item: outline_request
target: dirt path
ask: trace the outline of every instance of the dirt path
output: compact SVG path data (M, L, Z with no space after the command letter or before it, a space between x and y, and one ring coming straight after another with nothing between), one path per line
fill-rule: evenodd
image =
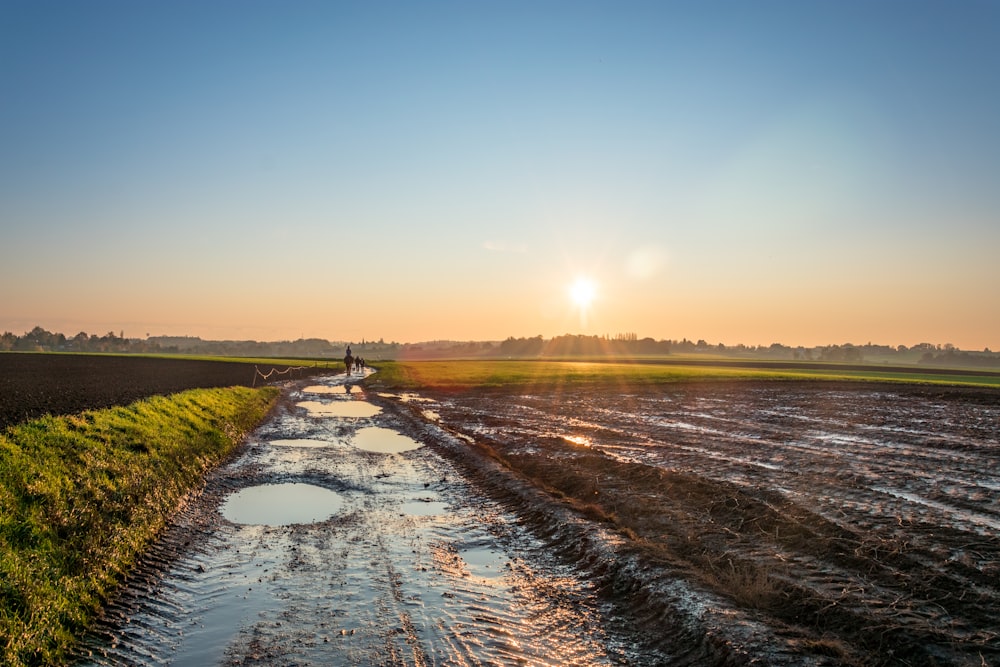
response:
M356 445L391 448L423 445L398 434L401 425L390 411L363 417L337 417L339 411L370 405L361 394L346 392L343 375L297 383L271 419L256 432L240 456L211 475L203 492L185 507L165 537L156 545L94 636L84 642L85 665L304 665L655 664L664 657L656 652L635 653L642 644L579 574L519 524L519 518L466 482L447 460L425 445L399 454L364 451ZM236 502L239 492L279 484L277 499L260 506ZM297 493L327 489L336 509L331 513L316 498L304 502ZM316 516L291 525L278 525L310 503Z

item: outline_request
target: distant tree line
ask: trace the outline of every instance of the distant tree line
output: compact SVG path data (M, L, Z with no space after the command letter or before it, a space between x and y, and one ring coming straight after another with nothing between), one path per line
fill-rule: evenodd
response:
M958 367L1000 368L1000 355L987 349L980 352L962 351L949 344L941 345L922 343L909 347L903 345L893 346L868 343L863 345L841 344L810 347L794 347L776 343L764 346L712 344L702 339L692 341L685 338L678 340L655 340L649 337L641 338L632 333L607 336L562 335L549 339L539 336L520 338L510 337L488 349L479 344L478 356L517 358L583 356L688 355L707 354L750 359L831 362L831 363L918 364ZM448 347L438 349L438 356L444 356Z
M350 343L354 354L373 360L396 358L400 343L386 343L381 339L377 342L364 340L360 342L332 342L322 339L302 339L294 341L263 342L253 341L210 341L195 337L182 336L178 337L161 336L142 339L125 337L124 332L117 334L110 332L102 336L92 335L82 332L70 338L60 333L53 333L38 326L21 336L6 331L0 338L0 351L90 352L125 353L152 353L247 357L341 358Z
M365 340L359 342L331 341L314 338L275 342L241 341L213 341L187 336L131 338L110 331L102 337L81 332L71 338L37 327L21 336L6 332L0 338L0 351L102 352L125 353L169 353L243 357L341 358L349 344L353 353L369 360L458 358L548 358L689 354L708 354L750 359L882 364L918 364L949 367L1000 368L1000 355L986 348L983 352L963 351L950 344L940 345L922 343L909 347L871 344L840 344L810 347L794 347L776 343L760 346L712 344L702 339L656 340L629 332L612 335L562 335L547 339L540 335L520 338L510 337L502 341L432 341L410 344Z
M507 338L498 345L498 356L509 357L528 357L535 356L556 357L579 356L622 356L635 355L670 354L672 350L672 341L656 341L651 338L639 338L634 335L619 335L614 337L575 335L566 334L545 341L541 336L529 338Z
M53 333L38 326L20 337L6 331L0 338L0 351L41 351L64 352L110 352L121 353L158 351L158 346L143 340L125 338L123 332L116 335L112 330L102 336L88 334L81 332L69 338L61 333Z
M386 359L394 357L399 347L399 343L391 343L367 341L355 342L340 341L332 342L324 339L312 338L289 341L263 342L248 340L232 340L214 341L193 337L173 337L161 336L148 339L166 353L177 353L221 356L258 357L340 358L344 355L347 346L351 344L353 354L372 359Z

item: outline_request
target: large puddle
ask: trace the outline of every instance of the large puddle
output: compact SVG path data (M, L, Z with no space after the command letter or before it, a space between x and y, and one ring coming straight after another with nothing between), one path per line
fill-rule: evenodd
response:
M297 406L306 409L311 417L369 418L381 413L381 408L366 401L351 400L329 402L309 401L298 402Z
M246 488L230 496L221 509L222 515L232 523L252 525L281 526L312 523L323 521L339 511L344 503L342 497L335 492L318 486L301 483L287 483L262 485Z
M316 448L331 447L331 442L323 440L303 438L297 439L280 439L267 441L273 446L282 447Z
M420 448L422 444L394 430L382 427L366 427L358 430L350 442L357 448L366 451L389 454L402 453Z
M302 388L302 393L325 394L335 394L339 395L350 394L357 394L363 391L358 385L338 385L334 386L320 385L313 385Z

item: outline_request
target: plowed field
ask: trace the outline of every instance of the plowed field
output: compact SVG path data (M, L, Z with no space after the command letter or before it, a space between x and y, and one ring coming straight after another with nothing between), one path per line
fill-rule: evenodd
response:
M254 363L112 355L0 353L0 428L48 414L61 415L125 404L154 395L174 393L188 389L233 386L260 386L263 382ZM273 369L285 372L290 366L276 364L260 368L265 375ZM329 370L303 369L295 372L298 377ZM288 379L288 374L271 376L275 379Z
M759 382L676 386L636 392L535 394L441 395L428 404L442 425L478 444L478 448L603 524L635 535L632 553L659 578L676 578L713 595L726 623L706 630L721 638L741 627L788 640L772 644L773 652L746 638L749 654L767 663L790 651L836 664L1000 665L1000 394L994 391L890 385ZM647 585L644 598L666 614L679 613ZM732 635L724 643L736 649L744 640Z

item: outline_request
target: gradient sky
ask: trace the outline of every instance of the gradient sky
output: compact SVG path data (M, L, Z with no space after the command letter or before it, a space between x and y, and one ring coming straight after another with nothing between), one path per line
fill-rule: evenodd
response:
M512 336L623 333L730 344L951 343L963 349L1000 348L1000 2L898 0L750 2L182 2L0 0L0 329L22 334L38 324L51 331L273 340L316 337L334 340L497 340ZM596 282L596 300L583 312L569 299L569 285L581 274Z

